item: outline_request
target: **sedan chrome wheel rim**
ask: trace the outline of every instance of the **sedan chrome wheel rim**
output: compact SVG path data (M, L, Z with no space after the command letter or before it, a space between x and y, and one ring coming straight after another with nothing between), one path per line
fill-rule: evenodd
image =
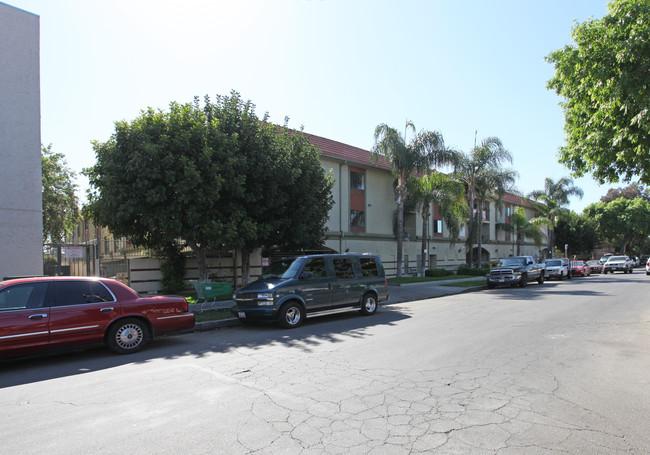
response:
M142 328L136 324L126 324L119 329L116 335L116 342L119 347L126 349L131 349L137 346L143 341L144 335Z
M286 321L291 325L295 325L299 322L301 318L301 314L299 309L295 307L292 307L287 310L286 315Z
M376 300L372 297L370 297L366 299L365 306L365 310L369 312L374 312L377 305Z

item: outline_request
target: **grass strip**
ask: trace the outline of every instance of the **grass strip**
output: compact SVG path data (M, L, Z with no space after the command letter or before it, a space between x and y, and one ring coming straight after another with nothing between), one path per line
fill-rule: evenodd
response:
M464 288L468 287L485 286L486 284L486 280L487 279L484 278L480 279L476 279L464 281L462 281L454 283L449 283L441 284L441 286L456 287L464 287Z

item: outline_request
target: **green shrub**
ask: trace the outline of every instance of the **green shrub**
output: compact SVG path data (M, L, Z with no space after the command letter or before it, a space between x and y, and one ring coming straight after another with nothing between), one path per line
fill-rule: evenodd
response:
M462 264L464 265L459 266L457 273L459 275L480 276L484 276L488 274L490 269L488 268L483 268L473 267L467 264Z
M425 272L425 276L430 277L442 277L446 276L453 275L453 272L451 272L445 269L440 268L437 268L433 269L427 269Z

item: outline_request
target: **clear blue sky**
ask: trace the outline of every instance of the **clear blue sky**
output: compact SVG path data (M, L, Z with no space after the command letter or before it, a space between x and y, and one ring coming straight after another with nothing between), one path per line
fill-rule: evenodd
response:
M359 0L152 0L2 0L9 4L40 16L41 52L42 142L65 154L70 168L78 172L96 161L90 142L108 140L117 120L131 120L147 107L166 109L170 101L189 102L195 96L227 94L234 89L256 104L259 116L268 111L272 121L280 124L287 115L292 127L368 150L372 147L374 127L382 122L401 130L408 118L419 129L441 131L447 144L469 153L476 137L498 136L514 157L513 166L520 174L517 186L523 195L543 187L546 176L557 180L570 172L557 162L557 149L564 143L563 118L558 96L545 88L554 68L543 60L550 52L569 43L572 24L606 14L605 0L458 0L409 1ZM597 202L609 187L623 187L624 183L600 186L589 177L574 180L586 192L583 199L572 198L570 208L580 213L589 203ZM78 183L84 189L87 181L79 176Z

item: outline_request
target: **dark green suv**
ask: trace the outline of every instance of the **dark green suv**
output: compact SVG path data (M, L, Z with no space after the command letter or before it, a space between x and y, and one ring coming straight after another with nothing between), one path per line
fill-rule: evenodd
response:
M310 255L274 261L264 270L260 279L236 291L234 295L235 306L232 311L242 322L265 320L277 320L284 328L294 328L301 325L305 318L347 311L357 310L366 315L375 313L379 302L388 300L388 288L384 269L379 257L374 255L346 253L342 254Z

